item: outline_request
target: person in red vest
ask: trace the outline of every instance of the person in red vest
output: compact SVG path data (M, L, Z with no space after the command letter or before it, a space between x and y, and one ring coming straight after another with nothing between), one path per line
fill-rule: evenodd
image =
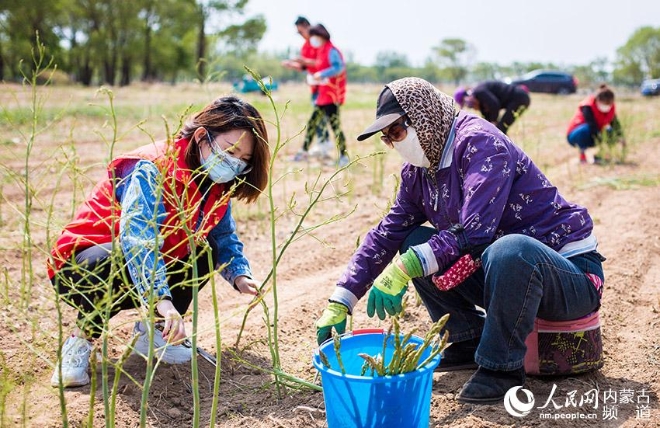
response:
M339 107L345 102L346 84L347 79L345 65L342 54L331 42L329 32L321 23L311 27L309 31L310 37L310 44L317 49L316 72L312 75L314 83L319 86L319 92L315 102L315 107L307 124L303 147L294 157L293 161L301 161L307 159L308 151L312 141L316 127L324 116L328 119L334 134L339 156L337 163L339 167L344 167L350 162L347 154L345 137L341 127Z
M306 73L306 80L310 87L312 107L314 105L319 93L319 86L314 83L313 74L317 71L316 66L317 49L312 46L309 40L310 36L309 32L311 25L308 19L300 15L295 21L295 25L298 33L304 40L303 46L301 47L299 56L295 58L283 61L282 65L287 68ZM316 127L316 134L318 142L317 149L317 154L322 158L329 158L333 145L329 138L328 124L326 119L323 116Z
M567 132L567 140L570 145L579 149L580 153L580 163L587 163L586 150L591 147L595 147L597 141L601 141L605 138L611 138L618 139L623 147L626 144L621 125L616 115L615 106L615 97L613 92L607 85L601 84L596 94L589 96L581 102L577 111L569 124ZM593 159L597 162L601 159L597 156Z
M192 357L191 349L180 344L186 337L184 317L193 298L193 290L202 288L216 270L239 292L258 295L258 282L253 279L248 261L243 254L243 245L235 233L236 226L231 214L231 198L253 203L267 185L270 156L266 126L259 112L251 105L233 96L219 98L189 118L175 139L152 143L117 157L109 163L107 176L98 183L56 240L47 263L50 278L60 300L78 311L77 325L62 346L51 382L53 386L81 386L89 383L88 368L93 339L98 338L107 326L108 319L125 309L142 308L141 321L136 322L134 332L138 336L132 352L146 356L153 345L154 355L164 362L173 364L188 362ZM158 319L156 327L148 319Z

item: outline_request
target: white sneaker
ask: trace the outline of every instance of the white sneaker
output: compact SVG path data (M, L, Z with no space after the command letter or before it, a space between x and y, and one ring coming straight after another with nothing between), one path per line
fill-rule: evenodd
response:
M328 140L323 140L325 141L320 141L316 144L312 146L308 153L310 157L316 158L324 160L331 159L333 154L335 150L335 147L332 141Z
M154 332L154 350L157 358L166 363L171 364L180 364L188 362L192 359L192 349L181 345L176 345L168 344L162 335L161 331L157 329ZM146 358L148 354L150 344L148 331L144 323L136 321L134 329L134 334L139 336L134 346L133 352Z
M64 387L69 387L86 385L91 381L87 372L89 365L89 359L92 348L91 343L86 339L74 336L70 336L63 344L61 352L61 361L62 383ZM60 361L58 363L51 378L51 386L58 387L60 383L59 370Z
M296 162L300 162L308 160L309 155L308 152L304 151L305 150L300 150L293 156L292 161Z
M332 141L328 140L318 143L318 144L320 148L321 158L324 159L331 159L336 151L336 149L335 145Z
M342 155L338 160L338 167L341 168L342 168L346 166L350 163L350 161L347 155Z
M320 143L317 143L310 148L308 152L309 157L314 158L319 158L323 155L322 150Z

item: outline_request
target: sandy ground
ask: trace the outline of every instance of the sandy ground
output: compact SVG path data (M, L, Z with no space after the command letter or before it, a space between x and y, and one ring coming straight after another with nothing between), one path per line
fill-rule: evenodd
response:
M569 199L588 207L595 220L600 252L606 257L606 287L601 313L605 366L597 372L573 377L529 378L525 387L534 393L538 406L546 402L554 388L554 402L560 409L536 409L522 419L509 415L503 405L482 406L462 405L455 401L456 394L472 372L434 373L433 379L430 426L474 427L537 426L659 426L658 394L660 390L660 343L657 332L660 315L660 196L658 176L660 169L660 139L657 135L636 145L625 164L602 166L577 164L575 153L565 148L562 157L548 168L548 175ZM304 222L305 228L358 208L351 216L320 228L291 244L277 267L277 308L271 291L268 296L268 324L278 319L279 358L283 371L310 382L319 382L310 360L316 346L313 326L358 240L376 222L387 205L388 190L373 192L370 160L353 165L350 172L334 179L330 193L351 190L352 196L326 200ZM273 376L262 370L272 367L264 310L259 305L249 313L238 347L236 341L250 297L237 294L219 280L217 284L222 343L220 388L216 424L223 427L326 427L323 393L306 389L275 388ZM5 426L61 427L62 421L59 392L48 385L55 356L56 330L52 291L44 280L32 293L37 297L25 313L44 311L49 314L33 322L12 318L10 309L3 312L1 345L3 360L0 382L19 382L9 394L3 396ZM146 425L157 427L191 427L198 416L202 426L209 426L215 367L199 357L199 384L191 384L191 365L159 365L152 383L146 413ZM146 360L130 355L118 380L114 415L115 427L139 427ZM264 279L273 263L270 226L259 220L268 214L266 200L257 208L240 212L239 230L256 275ZM68 418L72 426L86 426L93 397L93 426L105 426L104 392L99 380L104 376L100 362L94 369L99 383L93 392L89 386L71 389L64 393ZM281 186L287 189L275 196L281 208L296 190L299 198L303 195L302 183L320 173L324 180L335 170L312 161L301 173L294 170L303 166L282 161L292 172ZM198 345L216 355L211 286L200 292ZM124 341L129 339L135 313L126 312L112 320L113 335L108 352L114 362L121 355ZM424 308L416 304L412 291L401 328L426 331L431 323ZM356 306L353 328L388 327L384 324L367 318L365 298ZM568 397L580 397L594 388L599 388L601 400L597 408L584 405L566 406ZM277 222L275 237L281 244L296 224L296 216L286 215ZM2 261L10 274L20 268L22 256L18 251L2 251ZM548 420L541 417L543 411L563 415L596 413L595 420ZM393 181L389 174L396 172L396 158L388 154L384 186L391 188ZM63 316L65 330L69 328L76 314L65 307ZM193 413L194 388L199 392L199 415ZM29 388L19 384L27 372L33 378ZM43 254L36 253L34 265L42 264ZM46 349L36 360L33 356L35 349ZM115 373L111 369L107 375L111 386ZM643 185L644 176L656 181ZM294 211L301 212L306 204L302 203Z

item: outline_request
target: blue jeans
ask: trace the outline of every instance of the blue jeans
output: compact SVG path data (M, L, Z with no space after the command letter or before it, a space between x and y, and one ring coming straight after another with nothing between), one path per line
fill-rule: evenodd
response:
M567 139L570 145L579 148L583 151L590 147L594 147L595 143L589 124L585 123L578 126L572 131L568 134Z
M495 241L482 253L482 267L464 282L449 291L439 291L429 277L413 279L413 283L434 322L447 313L451 314L446 327L450 333L449 342L458 342L476 338L480 339L475 358L476 363L488 369L510 371L523 367L526 350L525 340L533 328L536 316L547 320L571 320L579 318L597 310L601 304L599 294L585 273L593 273L603 279L602 258L596 251L567 259L537 240L528 236L515 234L505 236ZM437 230L422 226L411 233L402 246L401 253L405 252L408 247L426 242Z

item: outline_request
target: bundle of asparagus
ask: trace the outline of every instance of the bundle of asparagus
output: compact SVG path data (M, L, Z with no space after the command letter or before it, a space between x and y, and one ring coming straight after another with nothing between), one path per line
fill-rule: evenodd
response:
M447 347L449 332L445 329L444 335L439 336L449 317L448 313L434 324L426 334L421 345L409 342L414 333L415 329L402 336L399 323L396 317L392 317L392 323L387 333L383 337L383 350L380 354L373 356L363 353L357 354L365 360L361 372L361 376L369 375L374 376L391 376L414 371L424 366L438 355ZM333 334L335 352L340 371L345 375L345 371L340 352L341 348L341 340L339 335ZM385 357L388 341L393 341L393 354L387 365ZM326 367L330 368L327 356L320 351L320 360ZM422 356L429 347L432 351L424 360L420 362Z

